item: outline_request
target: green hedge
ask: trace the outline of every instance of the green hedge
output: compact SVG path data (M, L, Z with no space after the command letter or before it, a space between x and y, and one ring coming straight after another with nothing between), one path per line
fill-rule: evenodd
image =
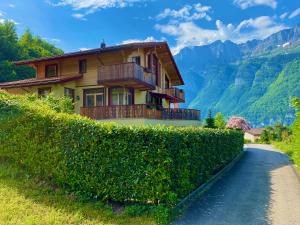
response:
M0 155L9 157L26 166L34 174L47 178L64 187L81 195L124 202L129 201L144 203L164 203L172 205L206 181L215 173L223 167L242 151L243 143L243 135L240 131L196 128L184 128L139 126L135 127L96 122L76 115L55 112L41 100L31 100L30 97L22 96L16 97L0 91Z

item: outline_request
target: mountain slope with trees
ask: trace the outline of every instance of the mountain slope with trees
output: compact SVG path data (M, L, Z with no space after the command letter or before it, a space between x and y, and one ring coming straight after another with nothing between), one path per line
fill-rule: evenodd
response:
M3 82L16 80L29 78L34 77L35 73L33 69L25 66L18 66L18 67L13 64L13 61L35 58L60 54L64 54L62 50L47 42L37 36L35 36L28 30L20 37L18 37L14 23L6 21L8 22L0 23L0 82Z
M238 44L228 41L223 42L219 41L213 43L209 45L183 49L179 54L175 56L178 64L183 75L186 84L184 88L186 92L187 100L186 106L201 110L204 117L211 108L214 113L220 111L228 117L232 115L241 115L246 117L255 126L262 126L279 122L290 124L294 118L294 111L289 105L290 98L296 96L300 96L300 25L293 28L281 31L261 41L255 40L242 44Z

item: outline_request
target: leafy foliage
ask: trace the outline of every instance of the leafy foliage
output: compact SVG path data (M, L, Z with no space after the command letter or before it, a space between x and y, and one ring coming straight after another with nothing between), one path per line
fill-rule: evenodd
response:
M220 112L218 112L215 117L215 123L216 127L220 129L224 129L226 127L226 123L224 115Z
M227 128L235 129L239 129L245 131L250 130L251 128L250 124L249 124L245 118L237 116L232 116L234 117L231 117L228 121L226 125Z
M26 166L32 173L51 180L63 187L84 197L124 202L155 203L163 203L170 206L177 202L197 187L208 180L214 173L223 167L242 151L243 145L243 135L241 131L194 128L186 128L138 126L137 127L123 126L107 123L101 123L73 114L58 113L49 106L40 101L34 101L26 96L12 96L4 92L0 92L0 156L6 156Z
M63 51L48 43L37 36L34 37L28 29L19 39L16 32L14 23L7 21L0 24L0 82L4 82L29 78L34 77L35 72L32 68L25 66L20 66L16 67L12 62L14 61L27 59L48 56L62 54Z
M293 123L291 127L292 135L290 138L286 139L285 138L282 142L278 142L276 143L277 147L278 147L284 150L289 154L291 158L300 169L300 114L299 110L296 114L296 119L294 123ZM300 98L293 98L292 101L293 105L297 111L298 110L300 109Z

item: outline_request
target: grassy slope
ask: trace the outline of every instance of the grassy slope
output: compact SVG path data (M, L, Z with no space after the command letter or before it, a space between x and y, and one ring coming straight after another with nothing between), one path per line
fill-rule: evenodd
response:
M140 224L147 225L156 224L151 218L145 217L130 217L125 214L119 215L112 214L112 208L99 202L85 202L77 200L74 196L67 195L63 191L50 186L43 182L31 177L23 170L4 159L0 159L0 224L58 224L107 224L115 225L120 224Z

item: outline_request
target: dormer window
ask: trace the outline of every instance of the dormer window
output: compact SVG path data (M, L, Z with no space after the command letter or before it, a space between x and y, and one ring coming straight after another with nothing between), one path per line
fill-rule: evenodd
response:
M53 64L49 65L46 65L45 70L45 77L47 78L52 77L56 77L58 73L57 72L57 64Z
M139 56L134 56L136 57L132 57L132 62L136 63L137 65L141 65L141 57Z
M79 62L79 73L82 74L86 73L87 71L87 60L85 59L81 60Z

